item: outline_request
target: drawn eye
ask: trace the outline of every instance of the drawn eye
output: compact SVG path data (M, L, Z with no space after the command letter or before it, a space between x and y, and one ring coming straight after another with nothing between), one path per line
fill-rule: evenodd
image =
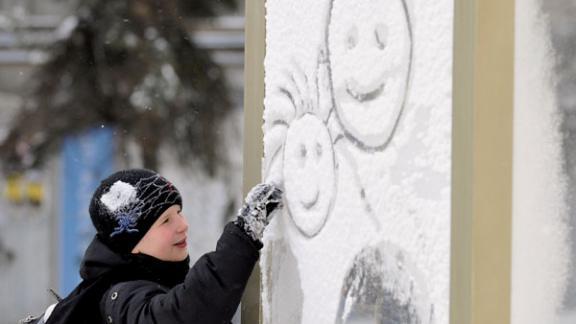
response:
M307 150L304 144L301 144L300 147L300 155L302 159L305 159L307 155Z
M316 143L316 148L315 146L317 158L320 159L322 155L322 145L319 144L321 143Z
M354 27L351 27L346 36L345 43L346 41L346 48L348 49L352 49L357 45L359 36L358 35L358 30L356 26L352 26Z
M304 144L300 144L300 167L303 168L306 163L306 155L308 155L308 150L307 152L306 147Z
M379 49L385 49L386 46L388 41L388 27L383 24L377 24L374 31L375 34L376 44Z

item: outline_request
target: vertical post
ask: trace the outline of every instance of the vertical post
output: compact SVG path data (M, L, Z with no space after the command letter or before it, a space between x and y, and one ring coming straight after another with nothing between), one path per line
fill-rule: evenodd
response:
M261 163L263 156L263 133L262 129L263 119L264 84L265 29L265 0L247 0L245 6L245 27L244 104L244 125L243 174L243 191L245 196L251 187L261 181ZM242 324L253 324L261 322L260 283L260 269L258 264L254 270L242 299L241 310Z
M455 0L453 136L452 231L451 302L451 324L501 324L510 323L511 258L513 113L514 75L514 0Z

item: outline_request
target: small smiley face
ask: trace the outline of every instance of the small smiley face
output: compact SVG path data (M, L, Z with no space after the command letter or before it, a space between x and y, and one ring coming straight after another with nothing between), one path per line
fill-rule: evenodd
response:
M304 114L303 116L292 122L287 132L284 153L283 174L286 200L289 213L295 224L302 234L310 237L316 235L322 228L333 204L336 178L335 172L334 153L331 138L325 125L322 121L312 114Z
M395 129L404 105L410 71L412 47L411 32L405 4L403 0L333 0L328 25L327 38L333 97L338 118L348 137L364 148L381 148L389 141Z

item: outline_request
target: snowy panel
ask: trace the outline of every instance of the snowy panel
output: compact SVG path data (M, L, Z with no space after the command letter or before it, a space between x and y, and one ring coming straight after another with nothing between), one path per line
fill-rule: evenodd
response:
M576 167L576 126L574 119L576 110L574 90L576 70L574 63L576 38L576 3L571 0L548 1L538 0L527 0L516 2L514 149L512 279L512 324L567 324L576 322L576 268L574 264L576 253L574 246L576 239L576 204L574 198Z
M449 0L411 2L403 0L278 0L267 2L265 77L264 144L263 179L283 185L285 192L285 207L282 214L275 217L265 235L265 248L261 260L263 287L263 314L265 323L448 323L449 305L452 39L453 2Z

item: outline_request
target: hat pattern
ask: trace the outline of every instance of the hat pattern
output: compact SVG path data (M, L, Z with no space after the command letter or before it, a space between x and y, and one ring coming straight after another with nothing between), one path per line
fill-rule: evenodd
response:
M153 210L162 210L175 204L180 200L179 194L171 183L157 174L141 179L133 186L128 183L118 180L112 185L107 193L103 194L100 200L108 209L112 217L116 220L118 225L110 235L112 237L125 232L129 233L138 232L137 224L144 211Z
M149 170L139 169L118 171L104 180L94 194L90 208L90 215L99 235L109 246L118 251L129 251L145 234L162 213L172 205L182 205L182 200L180 194L173 184L157 173Z

